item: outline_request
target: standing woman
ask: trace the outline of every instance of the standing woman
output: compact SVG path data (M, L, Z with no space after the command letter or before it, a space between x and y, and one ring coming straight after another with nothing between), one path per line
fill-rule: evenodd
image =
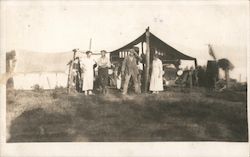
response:
M96 64L96 63L93 58L92 60L91 54L93 53L91 51L87 51L86 54L87 55L86 58L83 58L80 63L81 65L82 73L83 71L82 78L83 79L82 90L83 90L85 95L93 95L92 91L93 89L94 73L94 64Z
M163 80L162 76L163 72L162 67L162 61L160 60L158 55L156 54L155 53L152 65L152 71L150 83L150 91L152 91L154 93L159 93L159 91L163 91Z

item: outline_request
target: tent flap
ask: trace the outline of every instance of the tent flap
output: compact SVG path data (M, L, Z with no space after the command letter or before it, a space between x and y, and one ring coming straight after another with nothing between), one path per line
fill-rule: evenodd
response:
M151 32L150 34L150 46L154 48L158 49L163 52L165 56L171 56L171 59L176 60L174 59L190 60L195 60L195 58L189 56L184 54L167 44L153 34ZM167 57L166 59L168 59Z
M151 53L152 53L153 53L152 50L156 50L162 52L163 54L163 58L166 60L170 60L168 59L175 60L179 60L177 59L186 60L196 60L196 59L190 56L184 54L167 44L156 36L154 34L150 33L150 39L149 37L150 45ZM115 59L119 59L119 52L124 51L133 47L133 46L146 41L146 33L144 33L136 39L128 44L116 50L110 52L110 54L111 58ZM152 56L154 54L152 54L151 55Z
M137 43L145 42L146 34L145 33L143 34L133 41L122 47L116 50L110 52L111 55L114 54L121 52L120 51L132 48L133 46L139 44Z
M14 69L14 73L28 73L47 72L66 72L68 68L67 64L72 58L72 52L58 53L37 53L25 51L18 51L15 58L16 60L16 64Z

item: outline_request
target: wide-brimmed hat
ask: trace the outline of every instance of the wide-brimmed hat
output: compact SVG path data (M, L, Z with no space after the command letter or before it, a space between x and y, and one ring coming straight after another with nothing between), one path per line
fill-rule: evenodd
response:
M93 53L91 51L87 51L86 54L88 54Z
M136 52L133 48L128 51L132 54L136 54Z
M99 52L104 52L106 55L107 51L106 50L102 50Z
M133 50L134 49L136 53L139 53L139 47L133 46Z

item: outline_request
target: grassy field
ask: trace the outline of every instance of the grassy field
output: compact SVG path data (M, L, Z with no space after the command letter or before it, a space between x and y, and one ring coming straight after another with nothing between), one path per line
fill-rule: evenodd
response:
M158 95L147 94L122 96L118 91L112 91L109 95L105 96L98 95L86 97L81 93L77 93L68 95L64 89L59 90L19 91L7 91L7 127L8 133L7 142L65 142L69 141L80 142L119 142L123 141L134 142L163 141L248 141L246 92L207 92L201 89L171 89Z

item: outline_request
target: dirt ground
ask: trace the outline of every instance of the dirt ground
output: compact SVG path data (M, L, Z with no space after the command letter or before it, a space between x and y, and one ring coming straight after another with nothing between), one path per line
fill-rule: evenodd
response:
M22 91L10 90L7 91L7 142L120 142L124 141L131 142L172 141L224 141L243 142L248 141L247 112L246 92L235 92L231 91L223 92L209 92L203 89L170 89L157 95L151 94L132 95L125 96L121 95L119 91L110 90L109 94L105 96L99 95L85 97L82 93L67 94L65 89L58 89L56 90Z

